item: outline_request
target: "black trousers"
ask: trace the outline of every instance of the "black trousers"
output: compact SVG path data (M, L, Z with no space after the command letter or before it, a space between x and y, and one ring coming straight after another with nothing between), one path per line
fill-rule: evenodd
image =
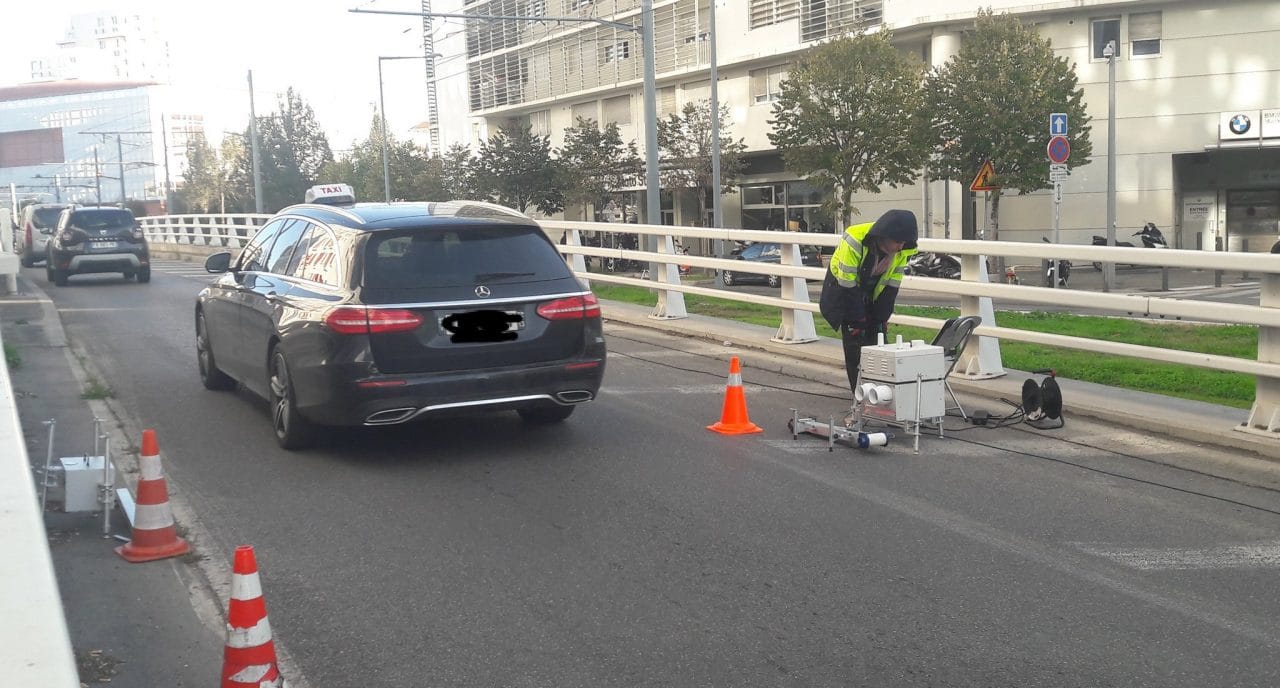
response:
M877 343L877 334L885 329L881 325L856 324L852 326L847 325L841 326L842 343L847 375L850 389L852 394L857 383L861 357L861 347L868 345L873 345Z

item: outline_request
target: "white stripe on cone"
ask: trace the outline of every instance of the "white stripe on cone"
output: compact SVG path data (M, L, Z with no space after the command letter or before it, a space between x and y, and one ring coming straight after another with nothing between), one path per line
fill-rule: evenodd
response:
M272 634L268 618L264 617L255 626L247 628L234 628L227 624L227 647L239 649L256 647L272 641Z
M740 373L731 373L728 377L728 386L742 386L742 378Z
M135 504L134 530L156 530L169 527L175 524L167 501L160 504Z
M251 574L233 574L231 599L243 601L256 599L262 597L263 593L259 577L256 572Z
M161 463L159 455L142 455L139 460L140 474L140 480L160 480L163 476Z

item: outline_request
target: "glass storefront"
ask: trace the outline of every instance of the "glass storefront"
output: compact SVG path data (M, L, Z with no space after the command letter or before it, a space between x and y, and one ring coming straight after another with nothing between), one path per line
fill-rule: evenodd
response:
M823 192L805 181L789 181L747 185L741 186L742 202L742 228L754 230L798 231L831 233L836 230L832 215L822 209Z

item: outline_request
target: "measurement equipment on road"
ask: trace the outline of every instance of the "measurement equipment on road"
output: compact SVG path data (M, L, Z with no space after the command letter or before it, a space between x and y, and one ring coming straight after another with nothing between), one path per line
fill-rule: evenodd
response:
M810 434L828 439L828 451L833 451L836 443L855 448L865 449L876 446L886 446L893 435L884 432L870 433L858 431L837 423L833 415L825 423L812 417L801 417L798 411L792 408L793 415L787 426L792 433L792 440L797 439L799 434Z

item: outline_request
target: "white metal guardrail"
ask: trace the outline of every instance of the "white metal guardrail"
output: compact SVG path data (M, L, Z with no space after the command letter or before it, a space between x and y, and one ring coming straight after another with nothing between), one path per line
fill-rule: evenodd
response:
M7 589L0 597L0 672L4 685L73 688L80 685L74 655L51 556L39 497L36 492L7 363L0 354L0 522L4 523L0 531L0 577Z
M959 256L963 267L960 281L907 276L904 288L958 298L961 314L984 316L974 340L956 366L957 373L974 379L1003 375L998 346L1000 339L1026 342L1246 374L1256 377L1255 402L1244 431L1280 438L1280 255L1030 243L921 239L920 249ZM649 288L658 292L658 303L651 317L662 320L686 317L684 293L779 307L783 319L774 341L800 345L816 339L813 316L819 308L809 297L809 282L823 279L824 269L801 264L800 245L836 247L841 235L545 220L539 223L553 239L566 236L559 248L577 274L587 280ZM991 306L992 297L1033 304L1054 305L1209 322L1255 326L1260 329L1257 359L1237 358L1000 327ZM1256 274L1261 282L1258 306L1179 299L1160 295L1145 296L1049 288L988 281L985 257L995 255L1035 262L1063 259L1081 262L1106 262ZM152 242L213 248L240 249L269 215L191 215L142 218L142 223ZM767 296L681 283L678 266L782 276L780 296ZM756 263L677 253L675 241L699 239L728 242L772 241L784 245L781 264ZM651 236L657 239L657 252L586 245L583 232ZM655 265L656 270L650 279L587 270L587 257L636 261ZM894 315L896 323L937 329L942 323L936 319Z

